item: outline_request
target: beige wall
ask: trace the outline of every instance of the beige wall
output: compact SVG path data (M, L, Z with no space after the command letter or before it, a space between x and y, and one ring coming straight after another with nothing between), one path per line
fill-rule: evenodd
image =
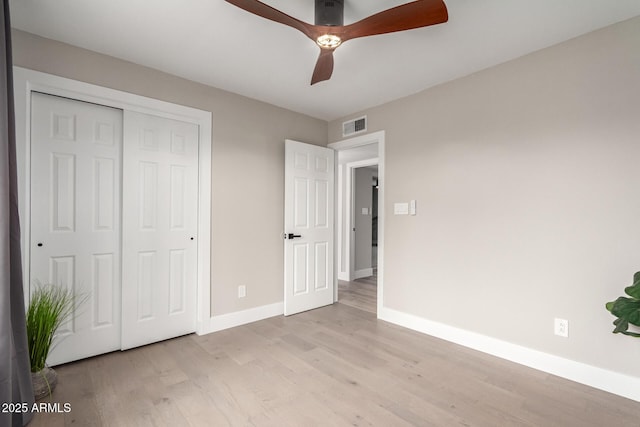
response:
M389 308L596 366L640 377L640 341L611 333L613 317L604 309L605 302L618 297L640 267L640 53L640 18L636 18L403 99L349 116L367 115L369 132L386 130L384 304ZM418 216L393 216L392 203L418 199ZM553 317L569 319L570 338L564 339L553 335ZM329 124L329 141L339 141L343 118Z
M213 112L212 142L212 280L211 286L212 316L283 301L283 245L281 236L283 221L284 142L286 138L322 145L327 144L327 123L310 117L110 57L14 30L13 35L14 65ZM241 300L237 298L237 285L247 285L247 296Z

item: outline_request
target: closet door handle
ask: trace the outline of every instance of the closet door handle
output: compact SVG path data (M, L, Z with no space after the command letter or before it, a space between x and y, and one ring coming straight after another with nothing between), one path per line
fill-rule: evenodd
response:
M291 239L303 237L301 235L297 235L292 233L288 233L287 238L287 239Z

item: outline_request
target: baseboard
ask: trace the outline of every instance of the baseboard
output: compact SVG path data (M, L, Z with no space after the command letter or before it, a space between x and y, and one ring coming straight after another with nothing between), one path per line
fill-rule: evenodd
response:
M350 281L349 276L347 272L339 272L338 275L338 280L346 281Z
M367 268L363 269L354 271L354 280L361 278L373 276L373 268Z
M198 336L235 327L276 316L283 315L284 311L284 302L279 302L273 304L261 306L249 309L211 317L207 321L203 322L202 326L197 332Z
M464 330L384 307L378 311L379 319L439 338L501 358L567 379L621 396L640 402L640 378L611 371L535 350L480 334Z

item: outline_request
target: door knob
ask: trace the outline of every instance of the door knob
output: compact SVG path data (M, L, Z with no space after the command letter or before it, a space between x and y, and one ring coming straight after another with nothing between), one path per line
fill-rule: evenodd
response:
M292 233L288 233L287 238L287 239L291 239L303 237L301 235L297 235Z

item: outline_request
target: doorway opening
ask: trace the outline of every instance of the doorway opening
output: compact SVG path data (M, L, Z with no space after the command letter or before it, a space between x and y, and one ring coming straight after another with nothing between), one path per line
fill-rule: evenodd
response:
M377 299L377 261L378 211L377 207L378 189L378 167L376 158L376 164L349 168L351 175L351 196L348 202L351 206L350 213L350 235L348 251L350 259L350 273L346 280L339 281L339 292L338 297L340 302L368 312L376 313Z
M382 290L384 242L384 132L377 132L328 145L337 151L336 159L337 169L336 237L337 245L336 255L337 277L335 301L377 314L382 306Z

